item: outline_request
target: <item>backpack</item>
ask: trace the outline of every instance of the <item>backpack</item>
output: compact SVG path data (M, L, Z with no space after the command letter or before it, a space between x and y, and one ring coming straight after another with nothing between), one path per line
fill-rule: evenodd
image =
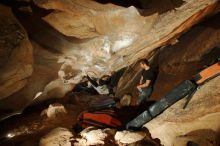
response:
M107 110L103 110L91 112L86 111L81 113L78 119L78 125L83 128L88 128L86 127L93 126L99 128L111 128L120 129L122 127L122 123L118 120L114 111L110 109L105 109Z
M102 97L97 100L92 101L91 103L87 109L89 112L103 110L103 109L114 108L116 104L116 103L113 98L108 96L103 96L105 97Z

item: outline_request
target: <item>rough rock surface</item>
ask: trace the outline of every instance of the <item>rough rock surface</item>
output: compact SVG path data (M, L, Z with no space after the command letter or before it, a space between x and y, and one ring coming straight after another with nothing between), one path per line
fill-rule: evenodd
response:
M63 97L74 88L74 84L65 84L62 79L58 78L59 79L56 79L50 82L46 85L45 86L43 90L38 92L39 93L37 97L37 93L35 96L33 103L40 103L46 100L48 100L52 98L61 98Z
M79 146L83 145L87 146L94 145L103 145L106 143L104 142L108 135L106 132L107 130L111 130L109 129L100 130L102 129L96 129L93 127L89 127L85 129L81 132L80 133L81 138L76 138L75 140L76 142L74 144L75 146Z
M220 50L214 47L220 47L220 40L219 35L220 25L216 22L220 21L220 15L218 14L195 26L188 32L179 38L179 41L174 45L170 45L157 51L155 58L151 60L152 68L158 73L157 78L154 85L154 89L150 99L154 100L158 100L165 95L172 89L185 79L190 79L208 64L212 63L220 54ZM118 84L116 95L121 98L125 93L132 93L135 98L137 96L137 92L136 85L138 84L140 77L140 68L139 64L134 64L129 67L120 80Z
M219 146L220 144L219 137L219 133L216 132L211 129L199 129L201 130L197 130L190 132L183 136L178 137L175 139L174 146L184 146L188 144L186 143L194 143L199 145L200 146Z
M30 76L28 81L26 85L20 90L4 99L0 101L0 111L1 113L0 118L4 118L10 115L17 114L21 113L23 110L25 108L32 103L34 98L35 98L38 93L44 91L45 86L58 77L57 73L54 73L54 71L58 71L60 67L60 66L57 62L57 55L41 47L33 41L32 43L34 50L33 54L34 60L33 68L34 68L32 75ZM60 88L51 88L57 95L61 94L63 90ZM43 98L39 98L39 99L35 101L37 102ZM54 85L50 87L58 87ZM48 99L48 96L46 96L45 99ZM65 85L61 87L65 88ZM50 93L52 97L53 95L55 95ZM72 85L68 85L66 86L70 86ZM49 92L44 92L47 93Z
M172 46L165 47L159 54L158 59L153 62L159 64L158 69L158 75L157 79L155 83L154 90L153 94L151 98L156 100L165 95L173 88L181 82L186 79L190 79L208 64L212 62L217 59L220 54L220 49L212 49L215 47L220 47L220 24L215 22L220 21L220 15L218 14L210 18L205 21L194 27L187 33L180 38L178 43Z
M124 73L120 80L119 81L118 86L117 84L116 97L122 98L123 96L123 95L127 94L131 94L134 96L132 97L137 97L138 93L137 95L137 89L136 87L140 80L141 74L141 69L139 64L137 63L134 64L130 66L129 67Z
M146 133L142 132L140 132L136 131L138 132L123 131L118 131L115 136L115 140L119 143L125 144L129 144L134 143L143 139L144 139L144 138L146 135Z
M28 80L28 79L31 75L33 70L33 65L32 67L33 62L32 47L27 35L24 29L16 19L13 15L10 9L4 6L0 5L1 12L0 17L0 72L0 100L1 100L11 95L21 89L27 84Z
M72 36L80 38L90 38L79 44L79 47L74 47L69 54L72 58L73 65L75 72L78 72L76 79L82 78L82 76L88 72L94 72L98 78L103 74L107 74L111 72L133 63L140 58L147 57L151 51L163 45L171 43L178 36L200 20L205 16L215 11L216 5L216 0L208 0L202 1L188 0L179 7L172 11L167 12L160 15L154 14L147 16L141 16L137 9L134 7L130 7L126 8L117 6L111 4L103 5L94 1L84 0L72 0L64 1L58 0L54 1L50 0L46 1L40 0L36 0L35 3L41 7L47 9L53 9L54 11L43 18L46 21L59 31L68 36Z
M159 146L160 144L151 138L149 132L145 131L138 131L134 132L130 131L118 131L116 134L116 130L107 128L105 129L98 129L94 127L89 127L85 129L79 134L80 135L73 138L72 137L72 142L74 146L91 146L95 145L112 146L125 146L123 145L130 146L138 146L142 145L144 146L146 145Z
M41 138L39 145L40 146L71 146L70 138L74 135L67 129L65 128L57 128L55 129L54 129L46 135L45 136Z
M143 14L145 15L149 15L154 13L157 12L161 14L171 10L175 10L174 9L179 7L185 2L182 0L174 0L176 1L170 0L162 0L164 1L156 0L139 0L142 6L141 9L144 9ZM146 10L147 8L147 12Z
M62 104L60 104L56 103L58 104L53 104L49 105L48 109L46 109L41 112L41 116L44 116L45 115L49 118L55 118L59 115L62 114L66 114L67 112L65 108Z
M98 3L93 1L83 0L81 1L77 0L61 1L49 1L48 2L42 1L37 1L35 2L44 8L49 9L55 9L55 12L50 14L44 18L47 22L59 30L59 31L68 36L73 36L79 38L91 38L107 34L114 34L120 32L128 32L126 28L130 28L129 32L130 31L134 33L134 34L139 32L143 29L143 25L149 25L149 29L152 24L150 23L146 24L145 18L140 16L138 12L134 7L130 7L127 9L122 8L122 7L110 4L104 5Z
M49 106L36 106L28 109L28 112L17 116L11 117L3 121L1 121L0 131L1 139L5 140L4 139L5 133L6 134L9 133L14 136L9 139L6 136L5 138L9 140L0 142L0 146L11 146L12 143L16 145L25 145L26 142L30 143L26 145L37 146L38 146L40 138L44 136L52 130L58 127L64 127L62 128L72 129L73 126L76 122L77 116L78 116L81 111L82 113L83 107L80 106L82 105L76 105L75 102L71 102L71 100L64 101L64 99L60 100L61 99L56 99L58 100L51 103L62 103L65 107L66 113L58 114L57 113L55 118L49 118L46 116L40 116L43 110ZM49 111L54 111L53 109ZM56 134L53 136L56 137ZM47 105L47 103L44 104Z
M194 95L192 99L188 105L186 109L183 109L183 105L185 104L185 99L181 100L169 108L164 112L160 115L148 123L144 125L147 129L148 128L153 138L159 138L162 144L166 146L174 145L175 138L186 135L187 133L195 131L195 130L210 129L218 133L219 133L220 126L219 122L220 118L220 83L220 77L216 77L201 87Z
M61 65L58 61L59 57L62 56L63 50L65 51L66 48L72 48L74 44L67 40L65 40L65 37L60 34L49 27L44 21L44 24L40 18L39 20L39 13L42 13L36 10L36 5L33 9L32 4L33 12L30 14L25 13L27 12L20 11L19 7L20 5L31 6L26 3L14 3L19 5L14 7L13 1L10 1L13 5L12 9L17 19L19 20L26 30L31 40L31 45L29 41L26 46L21 46L24 52L17 54L20 49L16 49L17 56L21 55L20 56L22 62L16 64L22 64L24 59L26 59L24 55L30 53L24 49L28 47L29 43L32 50L33 46L33 52L32 56L28 56L33 60L32 69L33 67L33 73L27 77L29 77L26 83L26 79L22 80L19 80L19 82L24 83L23 88L20 89L20 84L13 84L13 87L6 88L0 87L0 92L7 92L12 89L18 92L11 91L5 98L0 101L0 119L5 118L11 115L19 114L29 105L33 102L38 103L51 98L59 98L64 96L68 92L74 88L73 84L65 84L62 80L58 79L58 72L60 68L62 69ZM23 72L16 72L19 74L26 75L30 73L29 70L24 70L24 64L21 71ZM11 74L7 75L11 77L7 84L9 86L17 77L10 76ZM2 74L6 71L4 67L0 69L5 70L0 73ZM1 8L2 16L5 10ZM10 52L10 50L5 48L5 52ZM6 23L5 25L1 28L7 28ZM12 45L13 45L13 42L7 42ZM1 98L5 94L1 94ZM14 64L17 61L13 60ZM4 60L4 57L0 58ZM5 76L1 76L2 79ZM9 38L10 35L6 36ZM4 56L7 57L7 54ZM3 81L1 85L4 83Z

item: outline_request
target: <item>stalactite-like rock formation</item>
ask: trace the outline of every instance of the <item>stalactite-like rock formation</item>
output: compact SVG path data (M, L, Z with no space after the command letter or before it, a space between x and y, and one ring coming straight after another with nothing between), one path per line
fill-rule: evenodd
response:
M183 33L206 16L214 12L217 4L217 0L208 0L202 1L188 0L179 7L175 9L159 15L157 13L147 16L142 16L136 8L131 6L132 7L125 8L110 4L103 5L94 1L86 0L72 0L64 1L58 0L54 1L50 0L46 1L40 0L36 0L35 3L39 6L46 9L55 10L43 18L47 22L59 31L65 35L83 39L87 38L89 39L79 44L79 47L74 47L68 51L68 55L73 57L71 59L74 65L73 70L79 72L75 78L77 80L82 75L88 72L95 72L95 76L101 77L99 76L109 73L131 64L138 60L139 58L148 57L150 52L157 48L171 43ZM75 82L73 78L71 82Z

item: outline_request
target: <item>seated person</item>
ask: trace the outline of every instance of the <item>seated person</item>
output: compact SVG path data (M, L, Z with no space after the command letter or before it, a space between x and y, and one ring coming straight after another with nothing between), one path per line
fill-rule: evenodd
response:
M139 105L147 98L151 95L153 89L153 85L154 81L156 78L156 76L153 70L150 68L149 63L146 59L142 59L141 61L140 59L140 66L143 70L142 71L141 78L139 84L138 86L137 84L137 89L138 89L140 93L137 100L137 105Z

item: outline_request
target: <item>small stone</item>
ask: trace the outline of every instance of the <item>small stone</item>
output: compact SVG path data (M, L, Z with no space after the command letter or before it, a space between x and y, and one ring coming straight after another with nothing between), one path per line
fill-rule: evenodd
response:
M49 105L48 109L43 110L41 114L41 116L45 115L49 118L54 118L61 114L66 114L67 112L65 108L62 104L53 104Z
M92 145L101 145L105 144L105 141L104 140L108 137L108 133L114 133L114 131L110 131L105 129L104 130L100 129L97 129L93 127L89 127L85 129L80 133L81 138L79 138L75 139L76 143L75 141L74 146L78 146L87 145L87 146Z
M147 133L136 131L138 132L123 131L118 131L115 136L115 140L119 142L120 143L127 144L131 144L141 140L145 138L146 134Z

